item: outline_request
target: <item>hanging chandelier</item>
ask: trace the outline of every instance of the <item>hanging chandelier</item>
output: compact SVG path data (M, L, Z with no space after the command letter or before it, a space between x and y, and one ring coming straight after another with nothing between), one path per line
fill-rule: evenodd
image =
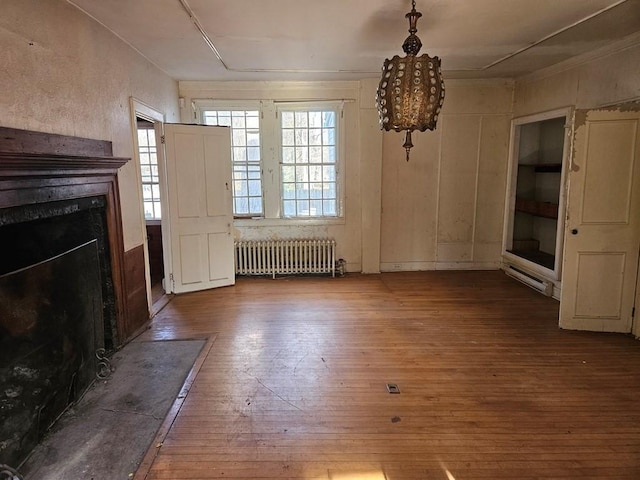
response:
M426 54L416 57L423 45L417 35L417 20L423 15L415 10L416 2L412 0L412 11L404 15L410 22L409 35L404 42L402 47L407 57L394 56L391 60L386 59L382 68L382 76L376 96L376 102L379 114L381 128L386 131L406 131L405 141L403 145L406 151L406 160L409 161L409 154L412 147L411 131L435 130L437 121L444 99L445 89L441 71L441 63L438 57L431 57Z

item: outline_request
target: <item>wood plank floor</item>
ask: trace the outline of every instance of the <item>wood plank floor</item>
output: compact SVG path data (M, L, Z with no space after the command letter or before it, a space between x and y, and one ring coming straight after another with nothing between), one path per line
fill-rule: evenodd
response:
M146 478L152 479L199 479L230 478L355 480L374 479L640 479L640 342L623 335L562 331L557 328L558 304L498 272L418 272L336 278L238 279L237 286L178 296L156 316L145 338L190 338L215 334L215 341ZM401 394L389 394L385 386L390 382L399 384Z

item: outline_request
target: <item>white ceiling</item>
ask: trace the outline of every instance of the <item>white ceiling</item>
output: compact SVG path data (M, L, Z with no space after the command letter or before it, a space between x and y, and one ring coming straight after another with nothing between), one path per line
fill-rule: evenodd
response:
M412 8L409 0L67 0L116 34L176 80L337 80L376 77L385 58L403 54L401 46L408 33L408 22L404 16ZM441 57L445 78L479 77L516 77L622 40L628 41L640 37L640 0L416 0L416 9L424 15L418 22L418 34L423 44L422 53ZM204 39L209 38L213 48Z

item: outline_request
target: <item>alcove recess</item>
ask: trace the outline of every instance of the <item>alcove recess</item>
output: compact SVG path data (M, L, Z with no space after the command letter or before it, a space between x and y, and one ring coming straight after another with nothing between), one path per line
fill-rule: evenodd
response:
M503 247L503 259L506 272L525 277L520 279L549 295L557 296L560 288L564 222L564 168L567 152L565 127L568 123L569 111L565 109L517 119L512 122L512 137L510 170Z
M31 131L0 127L0 229L5 228L11 237L21 225L40 224L37 248L32 249L37 257L41 250L46 251L55 239L47 240L46 235L57 230L46 226L55 223L69 214L76 214L84 209L83 205L99 205L101 212L93 216L103 219L103 240L98 239L104 256L102 273L105 335L105 342L108 350L117 348L127 341L140 326L140 321L130 314L127 291L133 289L127 282L117 172L129 159L113 157L111 142ZM10 270L11 252L3 252L6 271ZM35 263L42 258L33 258Z

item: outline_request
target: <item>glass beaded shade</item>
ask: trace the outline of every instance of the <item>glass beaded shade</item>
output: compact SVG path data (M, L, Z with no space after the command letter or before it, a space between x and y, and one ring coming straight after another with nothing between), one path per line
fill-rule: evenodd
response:
M406 131L405 142L403 146L406 150L408 161L410 150L413 146L410 133L415 130L423 131L435 129L439 113L443 104L445 89L441 71L441 63L439 57L431 57L426 54L417 56L422 45L417 35L416 21L423 15L415 10L415 1L412 1L412 11L406 14L410 22L409 37L405 40L403 47L406 57L395 56L391 59L386 59L382 68L382 76L377 92L376 101L382 130Z

